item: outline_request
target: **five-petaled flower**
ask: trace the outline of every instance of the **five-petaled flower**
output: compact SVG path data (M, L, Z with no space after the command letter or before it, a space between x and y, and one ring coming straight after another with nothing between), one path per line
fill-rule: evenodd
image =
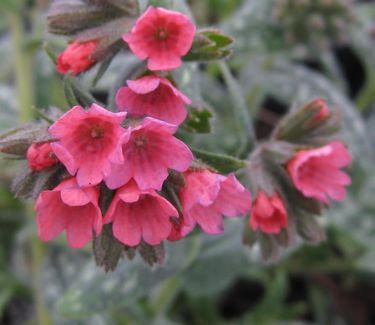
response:
M225 176L206 170L198 170L194 171L189 171L185 173L185 186L181 188L179 195L183 210L183 223L181 226L181 234L184 236L193 230L196 224L199 224L203 231L209 234L218 234L224 232L223 216L230 217L237 217L245 214L249 212L251 205L251 198L250 194L238 181L234 175Z
M27 157L29 168L34 171L40 171L50 167L58 163L58 160L52 150L50 143L41 143L39 144L33 144L28 148L27 153Z
M40 194L36 203L37 220L39 235L40 239L44 241L52 240L65 230L67 234L67 240L70 247L75 248L81 248L87 244L92 238L93 230L99 235L102 229L102 215L98 204L99 190L94 187L80 188L74 178L72 178L64 181L51 191L44 191Z
M68 45L68 46L63 52L58 55L56 68L59 73L64 74L69 72L74 76L89 69L93 65L97 62L92 58L92 55L98 46L98 41L93 41L83 42L75 41Z
M349 176L339 169L350 165L352 159L350 154L344 145L339 142L333 142L325 146L316 149L306 150L302 150L296 153L294 157L288 162L287 167L290 176L297 189L302 192L304 196L316 199L324 203L328 203L328 197L334 200L340 201L344 199L346 195L346 191L345 187L351 184L351 180Z
M150 245L157 245L167 238L172 229L171 218L178 216L178 212L170 202L161 196L153 189L141 190L132 179L129 183L118 189L109 207L104 219L104 223L113 223L112 228L114 237L124 244L130 246L136 246L140 244L142 240Z
M124 119L127 113L113 113L93 103L90 109L86 111L81 106L75 106L56 121L49 129L49 133L59 140L51 144L53 150L58 159L63 163L71 175L77 175L77 182L81 187L97 185L103 180L103 178L109 175L111 170L111 163L115 163L119 164L123 162L123 158L121 150L121 137L126 131L119 125Z
M136 56L142 60L148 59L148 68L153 71L158 70L171 70L180 67L182 63L181 57L187 54L192 45L196 29L194 25L187 16L181 13L161 8L155 8L150 6L142 16L137 21L131 32L124 35L123 38Z
M177 128L176 126L153 118L147 117L142 124L136 127L129 127L127 131L127 135L122 138L123 164L111 164L111 174L104 180L110 189L115 189L120 187L127 183L133 177L140 189L155 189L160 190L164 181L168 176L168 169L172 169L181 172L187 170L192 162L193 156L190 150L184 143L173 136Z
M253 203L252 210L250 218L250 224L251 228L255 231L259 229L262 232L268 234L279 234L283 228L286 228L288 224L288 217L286 209L283 201L278 193L273 193L273 195L269 196L263 191L259 191L255 200Z
M185 120L187 113L185 106L191 102L186 96L173 86L171 82L165 78L153 75L149 75L135 80L128 80L127 83L128 87L122 87L118 92L116 98L117 107L119 111L126 111L132 116L150 116L174 124L179 125Z

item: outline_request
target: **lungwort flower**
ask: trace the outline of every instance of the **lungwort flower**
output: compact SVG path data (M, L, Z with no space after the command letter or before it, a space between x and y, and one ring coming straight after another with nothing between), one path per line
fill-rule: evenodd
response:
M198 170L196 171L189 171L185 173L185 186L181 189L179 194L183 210L183 223L181 226L181 234L185 235L192 231L197 223L207 234L216 234L224 232L223 216L230 217L237 217L245 214L249 212L251 205L251 198L250 194L238 181L233 174L228 177L205 170Z
M92 238L93 230L99 235L102 229L102 215L98 205L99 190L94 187L82 188L78 187L76 180L73 178L64 181L51 191L43 191L38 198L36 205L38 230L40 238L45 241L52 240L66 229L68 243L71 248L81 248L87 244Z
M179 125L185 120L187 113L185 106L191 102L186 96L173 86L169 80L165 78L153 75L149 75L133 81L128 79L127 83L128 87L122 87L118 92L116 98L117 107L121 111L126 111L132 116L150 116L174 124Z
M111 163L122 163L123 159L121 148L121 137L125 131L119 124L124 120L126 113L113 113L93 103L90 109L86 111L81 106L75 106L54 123L49 129L49 133L59 140L51 144L53 150L58 159L63 163L71 175L77 175L77 181L80 186L92 186L100 183L104 178L110 174L111 168Z
M180 67L182 63L181 57L187 54L192 45L196 29L194 25L187 16L178 12L172 11L166 9L160 8L149 7L143 15L138 20L130 33L125 34L123 38L127 43L136 56L142 60L148 59L148 68L153 71L158 70L171 70Z
M112 164L112 172L105 180L108 188L115 189L125 184L133 177L140 189L155 189L160 190L164 181L168 176L168 169L172 169L181 172L187 170L192 162L193 156L190 150L184 143L173 136L176 130L176 126L165 122L148 117L144 119L143 123L136 127L130 127L128 130L128 135L123 137L122 149L123 155L123 163L119 164Z
M143 239L148 245L157 245L167 238L172 229L171 218L178 216L178 212L169 201L159 195L156 191L151 189L145 190L141 190L132 179L129 183L117 190L104 219L104 223L113 223L112 228L114 237L124 244L130 246L138 246Z
M334 200L340 201L344 199L346 195L346 186L350 185L351 181L350 177L340 169L350 165L352 159L350 154L344 145L339 142L333 142L325 146L315 149L299 151L288 163L288 172L296 188L303 193L303 195L310 198L314 198L324 203L328 203L328 197Z

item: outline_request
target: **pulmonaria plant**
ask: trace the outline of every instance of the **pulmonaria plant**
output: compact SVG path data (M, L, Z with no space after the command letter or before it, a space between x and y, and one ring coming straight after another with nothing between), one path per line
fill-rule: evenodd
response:
M124 84L114 90L117 113L98 104L91 94L84 93L77 79L68 86L67 100L75 102L69 110L59 115L53 114L46 119L50 124L37 123L28 133L22 128L0 135L0 152L17 155L28 160L29 175L15 185L16 195L29 197L34 195L39 237L45 241L53 240L65 230L69 247L82 248L93 239L95 256L98 264L108 270L114 269L121 254L114 259L110 256L112 244L128 249L139 250L142 256L152 256L156 246L162 250L164 242L181 240L200 231L210 235L225 234L225 218L235 219L241 217L245 219L245 242L251 244L259 241L264 257L270 258L278 247L291 244L297 235L311 242L318 241L315 233L320 227L315 218L329 202L328 197L342 201L351 178L341 170L350 164L351 156L337 134L341 121L323 99L318 99L286 115L276 127L270 139L255 146L246 161L191 148L186 132L206 132L210 113L194 109L199 106L190 100L179 87L176 75L171 71L182 66L183 61L216 60L227 57L232 52L227 48L233 40L215 29L198 31L189 17L181 13L162 8L149 7L137 16L133 0L121 9L89 2L79 4L83 17L72 15L73 5L63 1L58 5L54 3L49 25L51 31L73 36L73 41L57 59L57 70L63 74L68 73L73 77L86 71L99 61L98 51L111 48L102 46L121 41L121 48L132 52L141 60L148 60L139 65L132 75L123 77ZM77 17L86 18L85 13L93 12L107 22L103 25L86 25ZM234 173L241 169L249 188L241 184ZM72 19L73 26L66 26L62 17L66 14L66 19ZM118 28L119 21L124 23Z

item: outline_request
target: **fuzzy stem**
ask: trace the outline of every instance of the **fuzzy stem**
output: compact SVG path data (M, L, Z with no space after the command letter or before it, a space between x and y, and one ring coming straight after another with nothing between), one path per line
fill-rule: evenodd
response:
M15 77L19 103L19 122L23 123L30 122L33 117L32 109L33 103L33 99L32 62L33 56L28 53L23 47L24 43L24 34L22 17L15 11L9 11L8 15L10 30L14 48L14 65ZM32 274L33 295L36 308L36 323L40 325L47 325L51 324L50 318L44 303L42 275L44 250L43 245L36 236L31 236L30 241L32 264L31 268ZM27 204L25 206L25 214L30 218L34 218L33 208Z
M247 156L247 155L255 145L256 139L254 127L252 119L247 107L246 101L239 84L235 79L225 61L219 63L220 70L228 89L233 104L232 109L240 131L240 138L241 144L238 150L238 154L239 158Z

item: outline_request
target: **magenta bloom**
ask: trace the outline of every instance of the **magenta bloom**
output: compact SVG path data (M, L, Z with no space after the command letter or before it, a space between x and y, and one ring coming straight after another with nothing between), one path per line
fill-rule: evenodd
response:
M194 25L187 16L178 12L168 10L161 8L155 8L150 6L142 16L137 20L136 25L132 28L131 32L124 35L123 38L135 55L142 60L148 59L148 69L153 70L170 70L178 68L182 64L181 57L187 54L192 45L196 29Z
M44 169L48 168L58 163L58 161L55 155L52 150L50 143L43 143L41 144L33 144L28 148L27 153L27 157L29 168L34 171L40 171Z
M328 197L334 200L340 201L344 199L346 195L346 191L345 186L351 185L351 178L339 169L349 165L352 160L351 155L343 144L339 142L333 142L325 146L315 149L299 151L288 163L288 172L294 184L298 190L302 192L304 196L316 199L324 203L328 203Z
M64 74L70 72L74 76L84 71L88 70L91 66L95 64L96 62L92 57L93 52L97 49L98 45L98 41L91 41L83 43L76 41L69 45L63 52L58 55L56 68L59 73Z
M89 110L85 111L82 107L78 106L74 107L66 113L49 128L49 133L59 140L51 145L54 152L58 158L65 166L71 175L77 174L77 182L82 187L95 185L100 183L104 178L110 174L111 167L111 163L122 163L121 142L120 138L124 134L125 130L119 125L124 119L127 113L112 113L97 105L93 104Z
M101 232L102 228L102 215L98 205L99 191L96 187L82 188L78 187L75 178L64 181L54 189L50 191L44 191L40 194L36 203L37 218L38 230L40 239L44 241L52 240L65 230L67 234L68 245L73 248L81 248L87 244L92 238L93 228L98 236Z
M117 106L120 111L126 111L133 116L149 116L174 124L179 125L185 120L187 113L185 106L191 102L187 97L172 85L170 81L164 78L153 75L149 75L133 81L128 79L127 83L128 87L124 87L120 88L117 94L116 99Z
M284 204L278 193L274 193L270 198L267 194L261 191L262 192L258 192L257 198L255 200L252 207L252 212L250 218L250 224L251 228L255 231L259 229L263 232L267 234L279 234L283 228L286 228L288 224L288 217L286 209Z
M151 189L147 190L140 190L132 179L129 183L117 190L116 194L112 201L104 219L104 223L109 223L113 222L112 230L115 238L124 244L130 246L135 246L139 245L142 239L148 244L153 245L160 244L162 240L166 239L171 231L171 217L177 217L178 213L171 203Z
M192 162L193 156L190 150L184 143L173 136L177 127L173 125L149 117L144 119L143 123L136 127L128 129L128 136L124 136L122 145L123 155L123 164L112 164L112 173L104 180L110 189L115 189L124 185L132 178L134 179L141 190L150 189L150 188L160 190L164 181L168 176L168 169L172 169L181 172L187 170Z
M205 233L214 234L222 233L224 229L223 222L223 215L230 217L236 217L248 213L251 206L251 195L238 181L233 174L227 177L205 170L191 171L185 173L185 186L181 189L179 194L183 210L183 219L184 224L181 229L182 235L185 235L193 230L197 222Z

